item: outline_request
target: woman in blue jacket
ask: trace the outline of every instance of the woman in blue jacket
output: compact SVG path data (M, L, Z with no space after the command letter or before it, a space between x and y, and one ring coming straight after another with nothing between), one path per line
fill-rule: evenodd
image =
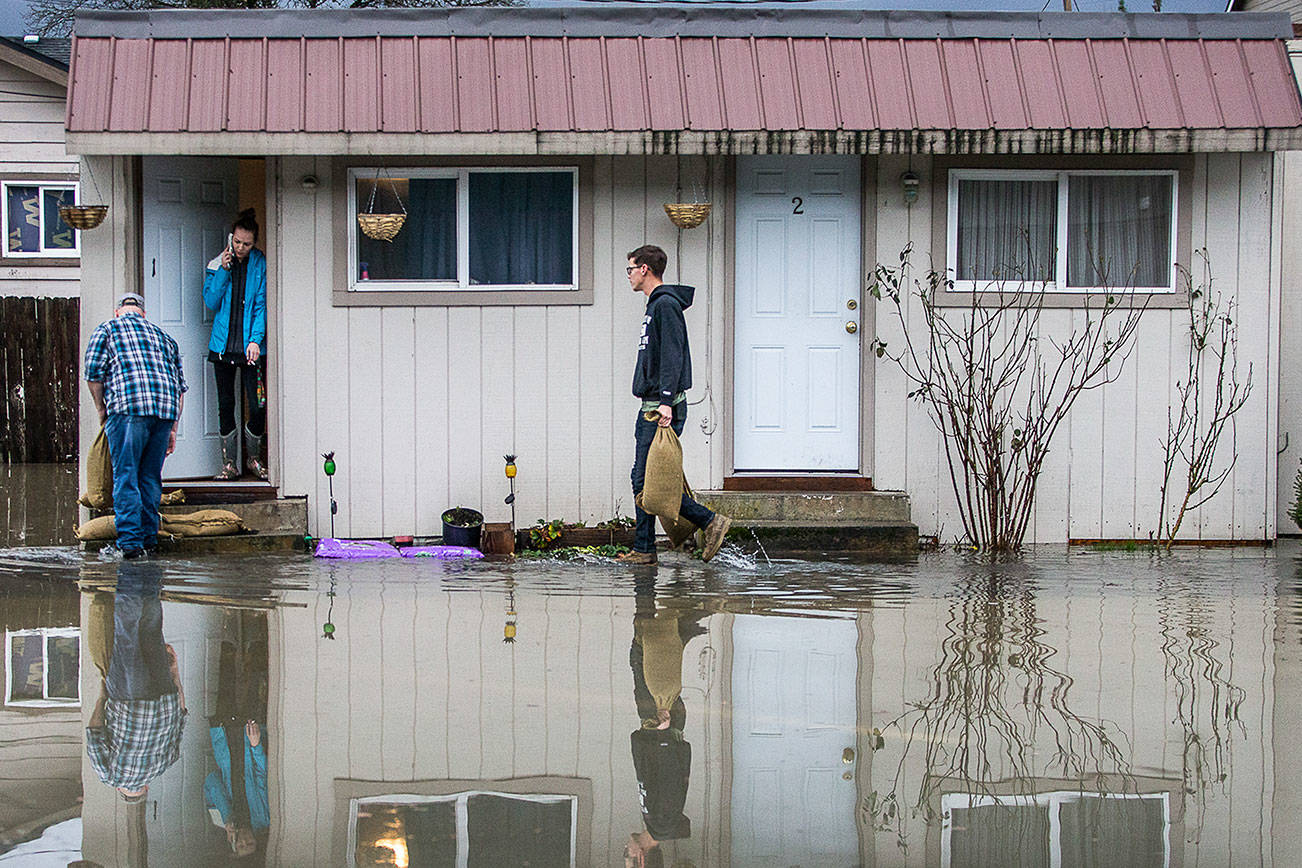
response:
M265 428L265 392L258 387L265 368L266 305L266 257L255 246L259 228L253 208L241 212L233 223L227 247L207 265L204 287L204 302L215 313L209 345L208 359L213 365L218 402L223 468L215 478L222 480L236 479L240 474L237 459L237 416L234 390L236 375L240 376L249 412L245 428L245 468L260 479L267 479L267 471L261 457Z

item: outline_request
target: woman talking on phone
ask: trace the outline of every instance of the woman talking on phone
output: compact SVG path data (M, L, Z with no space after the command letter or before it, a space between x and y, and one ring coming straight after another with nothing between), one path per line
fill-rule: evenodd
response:
M241 212L233 223L225 249L207 265L203 294L206 306L216 313L212 326L208 357L213 366L218 402L223 467L214 479L229 480L241 476L237 461L238 417L244 415L235 404L235 378L241 376L243 394L248 405L248 419L244 426L245 444L244 468L260 479L267 480L267 471L261 457L265 428L265 390L261 387L265 365L264 350L266 331L266 257L255 246L259 229L254 209L250 208Z

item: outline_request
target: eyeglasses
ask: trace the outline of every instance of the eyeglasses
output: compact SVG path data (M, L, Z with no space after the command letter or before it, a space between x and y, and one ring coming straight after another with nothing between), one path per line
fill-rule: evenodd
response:
M636 266L626 266L626 275L631 275L635 270L646 267L644 264L634 265Z

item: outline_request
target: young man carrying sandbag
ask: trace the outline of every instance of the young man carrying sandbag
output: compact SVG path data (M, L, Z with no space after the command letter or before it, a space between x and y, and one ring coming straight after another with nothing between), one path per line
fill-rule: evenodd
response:
M660 428L670 428L677 437L682 433L687 417L686 391L691 387L691 364L684 310L692 304L694 287L666 284L662 280L668 257L658 246L646 245L629 253L626 271L631 288L647 297L632 390L642 402L635 426L635 460L630 477L635 498L637 523L634 550L618 558L625 563L645 565L656 564L655 535L656 513L644 509L640 503L647 477L648 454ZM681 494L676 515L668 515L670 510L662 506L666 527L673 527L680 515L704 531L703 560L709 561L718 553L732 521L728 516L717 515L697 502L683 489L680 448L676 478L671 467L664 474L669 486Z

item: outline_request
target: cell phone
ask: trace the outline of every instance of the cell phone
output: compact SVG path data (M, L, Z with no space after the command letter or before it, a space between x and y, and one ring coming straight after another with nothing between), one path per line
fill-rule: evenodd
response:
M228 237L227 242L226 249L233 253L233 233L228 233Z

